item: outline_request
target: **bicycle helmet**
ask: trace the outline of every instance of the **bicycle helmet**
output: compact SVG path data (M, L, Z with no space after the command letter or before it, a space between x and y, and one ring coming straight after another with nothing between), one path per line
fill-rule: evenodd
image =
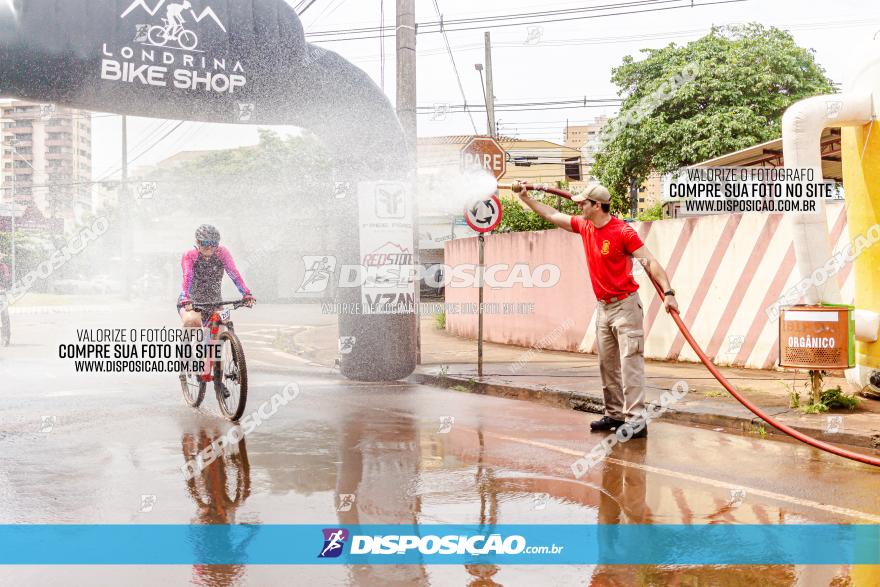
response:
M197 242L219 242L221 237L217 228L212 225L207 224L203 224L196 230L195 237Z

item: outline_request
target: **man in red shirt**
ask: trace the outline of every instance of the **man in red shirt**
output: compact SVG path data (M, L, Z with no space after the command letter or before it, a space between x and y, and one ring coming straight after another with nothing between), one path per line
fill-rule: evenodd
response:
M519 190L520 200L541 216L557 226L581 236L593 290L599 303L596 324L601 377L606 411L602 418L591 423L591 431L613 431L623 426L628 415L632 422L644 414L644 349L643 308L637 292L638 286L632 275L633 257L642 260L647 270L664 289L664 304L667 312L679 309L665 271L649 251L635 231L627 224L610 214L610 192L598 183L593 183L573 200L578 203L583 216L571 216L530 198L526 189ZM629 429L633 438L647 437L647 423L643 420Z

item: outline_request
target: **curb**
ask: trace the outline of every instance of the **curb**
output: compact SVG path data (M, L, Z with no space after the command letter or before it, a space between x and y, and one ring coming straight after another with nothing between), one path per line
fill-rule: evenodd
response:
M464 388L470 393L536 402L554 407L598 414L602 414L604 410L604 401L601 395L552 389L547 387L506 385L452 376L443 376L418 370L406 380L416 383L448 388ZM737 408L743 411L742 415L731 413L718 413L718 409L729 410L729 406L714 404L702 408L698 405L679 408L669 408L660 419L694 426L722 428L744 434L764 421L737 404ZM880 449L880 433L872 436L842 432L828 435L823 428L786 423L791 427L824 442L873 449ZM766 435L781 438L790 438L770 425L764 425ZM787 408L772 408L763 410L772 417L792 412ZM656 403L648 400L646 406L657 407Z

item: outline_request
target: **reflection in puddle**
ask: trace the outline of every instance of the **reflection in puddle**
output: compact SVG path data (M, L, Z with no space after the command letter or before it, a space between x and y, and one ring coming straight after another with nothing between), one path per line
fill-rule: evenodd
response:
M240 442L215 453L213 462L197 468L195 475L186 480L186 492L197 508L192 523L197 525L210 524L230 525L236 523L236 510L250 497L251 487L250 466L247 453L246 439L242 438ZM229 532L205 534L194 528L192 541L197 557L205 560L213 553L231 553L242 556L246 554L248 545L259 530L258 526L247 526L251 531L244 540L236 543ZM192 584L216 587L223 587L236 584L244 577L246 569L245 565L215 565L201 564L192 566ZM181 441L184 460L188 462L196 458L225 432L218 426L199 427L197 432L184 434Z

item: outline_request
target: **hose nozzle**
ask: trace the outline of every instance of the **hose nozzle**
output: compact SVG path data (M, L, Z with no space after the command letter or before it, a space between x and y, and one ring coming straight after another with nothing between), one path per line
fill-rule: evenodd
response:
M515 181L511 183L498 183L498 189L510 189L513 193L518 194L524 190L524 186L520 181Z

